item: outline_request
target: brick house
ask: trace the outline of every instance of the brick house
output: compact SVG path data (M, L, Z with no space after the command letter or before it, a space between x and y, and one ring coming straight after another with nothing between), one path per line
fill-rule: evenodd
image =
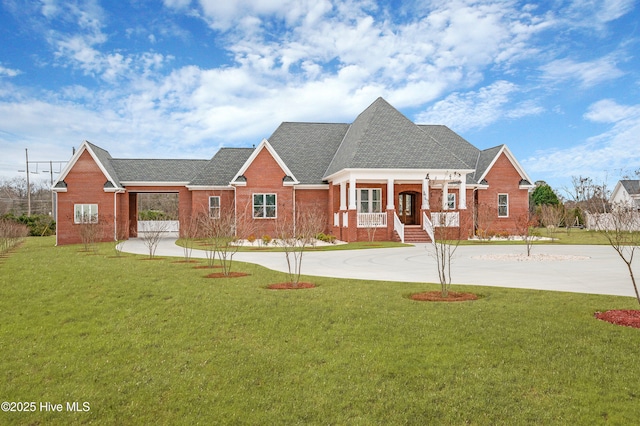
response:
M416 125L380 97L349 124L283 122L269 138L253 148L221 148L210 160L132 159L112 158L108 152L85 140L60 175L53 188L57 195L57 244L79 243L82 223L101 223L104 241L137 236L137 195L143 193L178 193L180 227L200 214L214 219L230 212L238 219L236 229L239 236L250 232L259 238L263 235L275 236L278 221L295 221L295 212L310 209L321 212L325 218L325 231L344 241L377 240L428 241L434 230L440 227L459 230L461 238L473 235L479 221L486 219L490 229L496 232L514 232L518 217L528 214L531 180L505 144L481 151L443 125Z

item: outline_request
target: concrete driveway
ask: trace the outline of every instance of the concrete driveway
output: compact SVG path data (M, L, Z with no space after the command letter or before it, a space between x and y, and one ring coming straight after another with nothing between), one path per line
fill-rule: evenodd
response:
M535 245L531 253L535 260L522 261L508 257L526 253L524 245L488 245L484 246L460 246L455 253L452 264L452 280L454 284L462 284L614 295L635 297L633 287L625 264L610 246ZM301 271L306 275L406 282L439 282L435 260L429 253L429 245L420 244L413 247L315 252L305 252ZM287 268L284 253L248 252L238 252L233 259L261 265L271 269L286 272ZM176 239L162 239L155 255L183 257L183 249L175 244ZM149 253L140 239L130 239L123 244L123 251L140 254ZM194 250L192 257L205 258L205 251ZM580 257L579 259L560 260L563 256ZM633 266L637 268L639 262L636 258Z

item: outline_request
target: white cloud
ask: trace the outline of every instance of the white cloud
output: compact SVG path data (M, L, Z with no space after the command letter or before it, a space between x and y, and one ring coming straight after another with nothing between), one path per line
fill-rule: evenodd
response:
M436 102L433 106L416 117L416 122L434 124L444 124L458 131L462 132L471 129L481 129L499 120L506 118L517 118L541 113L543 109L530 100L518 103L512 100L519 91L518 87L513 83L505 81L497 81L489 86L481 88L480 90L463 93L453 93L441 101Z
M591 61L577 62L567 58L555 60L541 67L543 74L543 79L559 84L566 81L576 80L584 87L591 87L601 82L616 79L624 75L624 72L617 67L615 55L610 55Z
M612 177L621 170L637 169L640 164L640 145L637 138L640 133L640 104L634 105L621 105L609 99L596 102L590 106L584 116L587 120L600 123L607 123L613 126L607 131L589 138L582 143L573 146L566 149L558 149L547 152L540 152L533 156L524 160L523 165L532 172L555 177L587 176L601 180Z
M14 77L22 73L21 72L21 71L14 69L7 68L1 65L0 66L0 77L5 76L10 77Z

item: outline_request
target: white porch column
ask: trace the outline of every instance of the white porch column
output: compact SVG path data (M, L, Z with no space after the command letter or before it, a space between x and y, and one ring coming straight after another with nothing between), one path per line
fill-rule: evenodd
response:
M346 199L347 195L347 183L348 182L344 181L340 183L340 205L339 209L342 210L346 210L347 208L347 203Z
M430 208L429 191L429 183L430 183L428 178L425 178L422 183L422 209L425 210L429 210Z
M395 209L394 202L395 197L394 188L394 180L390 178L387 182L387 210L393 210Z
M442 210L448 210L448 181L445 180L443 184L442 194Z
M459 189L459 204L458 208L461 209L466 209L466 175L461 176L461 181Z
M354 177L350 177L349 182L349 204L348 206L349 210L355 210L357 209L356 198L356 180Z

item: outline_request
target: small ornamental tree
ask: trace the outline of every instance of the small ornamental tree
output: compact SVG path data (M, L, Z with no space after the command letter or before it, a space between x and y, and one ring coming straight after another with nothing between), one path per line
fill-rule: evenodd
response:
M325 218L320 208L306 207L297 206L295 214L295 221L291 218L279 219L276 225L276 230L278 243L284 251L288 268L289 282L293 287L297 287L300 281L303 255L307 247L311 246L315 244L315 237L324 230Z
M515 218L516 230L518 234L522 239L525 244L527 256L530 256L532 250L533 242L536 236L532 229L538 224L537 218L528 211L524 212Z
M158 221L145 221L140 223L142 229L139 235L139 237L147 248L149 254L149 258L154 258L158 246L162 238L169 229L169 222L160 220Z
M483 240L487 240L491 239L490 229L496 218L495 206L485 203L479 203L475 211L476 231L476 235L479 239Z
M198 221L196 217L189 216L180 226L180 237L182 241L184 260L188 263L191 259L192 253L194 245L195 239L197 237L198 229Z
M565 216L564 207L560 204L556 205L550 204L546 204L539 206L539 211L540 219L542 223L546 228L549 235L550 235L552 230L559 227L563 220Z
M427 246L431 256L436 260L438 275L441 287L441 297L444 298L448 297L452 281L451 270L452 260L461 240L469 237L463 234L464 227L460 220L461 215L457 215L452 212L443 212L432 213L434 232L434 238L430 245Z
M640 303L640 293L635 278L633 268L633 261L636 250L640 248L640 212L632 208L625 204L621 203L613 205L610 213L600 214L595 214L596 229L600 230L605 236L610 245L616 252L625 264L627 268L633 286L637 301Z

